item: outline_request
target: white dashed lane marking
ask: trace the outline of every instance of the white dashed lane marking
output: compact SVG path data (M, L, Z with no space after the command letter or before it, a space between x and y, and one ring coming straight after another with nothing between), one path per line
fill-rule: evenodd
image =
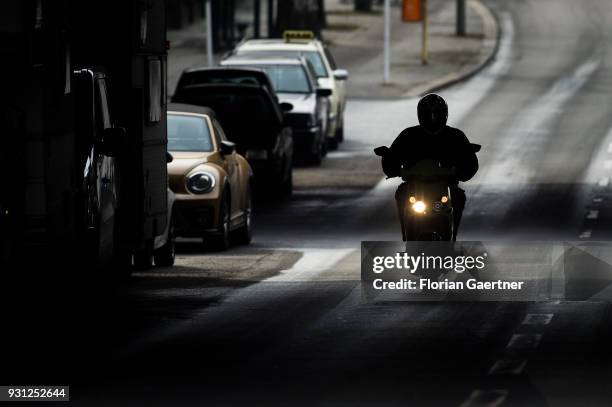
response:
M500 359L494 363L489 371L489 375L521 375L527 363L527 359Z
M505 400L508 394L508 391L504 389L491 389L489 390L474 390L466 401L459 406L462 407L496 407L501 405Z
M599 216L599 211L597 210L589 210L586 217L588 219L597 219Z
M533 349L537 348L542 338L542 334L514 334L510 339L510 340L505 348L512 349Z
M527 314L524 319L522 323L524 325L548 325L552 321L554 314L537 314L533 313L535 314Z
M591 238L592 231L590 230L584 230L579 236L580 239L587 239Z
M608 186L609 182L609 178L608 177L604 177L600 179L598 183L598 186L604 188Z

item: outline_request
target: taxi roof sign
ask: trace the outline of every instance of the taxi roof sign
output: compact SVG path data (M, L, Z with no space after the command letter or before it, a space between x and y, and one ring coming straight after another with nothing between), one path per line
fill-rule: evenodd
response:
M314 32L307 30L287 30L283 32L283 38L286 42L295 41L307 41L314 40L315 36Z

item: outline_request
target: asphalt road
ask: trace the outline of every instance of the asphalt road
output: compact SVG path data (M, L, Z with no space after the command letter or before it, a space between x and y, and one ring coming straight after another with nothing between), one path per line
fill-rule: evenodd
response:
M147 400L147 405L492 405L610 405L612 398L611 316L610 307L612 276L588 268L551 282L545 299L535 302L408 302L370 303L363 300L359 283L360 241L365 240L398 240L399 232L393 203L394 181L383 181L372 148L392 141L402 128L415 123L416 100L378 101L350 101L347 112L347 141L318 168L300 168L296 174L297 192L288 203L259 205L254 244L222 254L201 253L195 243L181 243L177 268L136 274L130 284L105 290L90 286L81 297L84 318L79 318L72 351L77 368L67 376L77 405L137 405L136 400ZM504 35L496 61L472 80L442 92L450 104L450 124L461 127L473 141L483 145L478 176L466 185L468 202L459 239L510 241L592 241L609 239L612 195L609 180L612 170L612 85L609 74L612 63L612 4L606 0L530 0L510 1L487 1L498 12Z

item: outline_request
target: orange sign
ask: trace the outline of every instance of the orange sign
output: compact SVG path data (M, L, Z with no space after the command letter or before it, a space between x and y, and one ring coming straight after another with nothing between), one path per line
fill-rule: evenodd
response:
M403 0L402 11L402 20L405 22L419 22L423 20L422 5L422 0Z

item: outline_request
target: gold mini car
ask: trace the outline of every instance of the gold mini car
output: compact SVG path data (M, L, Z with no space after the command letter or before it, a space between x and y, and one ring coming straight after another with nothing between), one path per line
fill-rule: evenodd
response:
M223 131L212 110L197 106L181 104L170 104L168 111L168 150L174 158L168 165L168 171L170 187L176 195L176 201L174 207L174 226L176 235L186 237L202 237L205 244L219 250L228 249L231 240L241 244L248 244L251 239L251 220L252 216L251 185L252 171L247 161L240 155L236 153L234 143L227 140Z

